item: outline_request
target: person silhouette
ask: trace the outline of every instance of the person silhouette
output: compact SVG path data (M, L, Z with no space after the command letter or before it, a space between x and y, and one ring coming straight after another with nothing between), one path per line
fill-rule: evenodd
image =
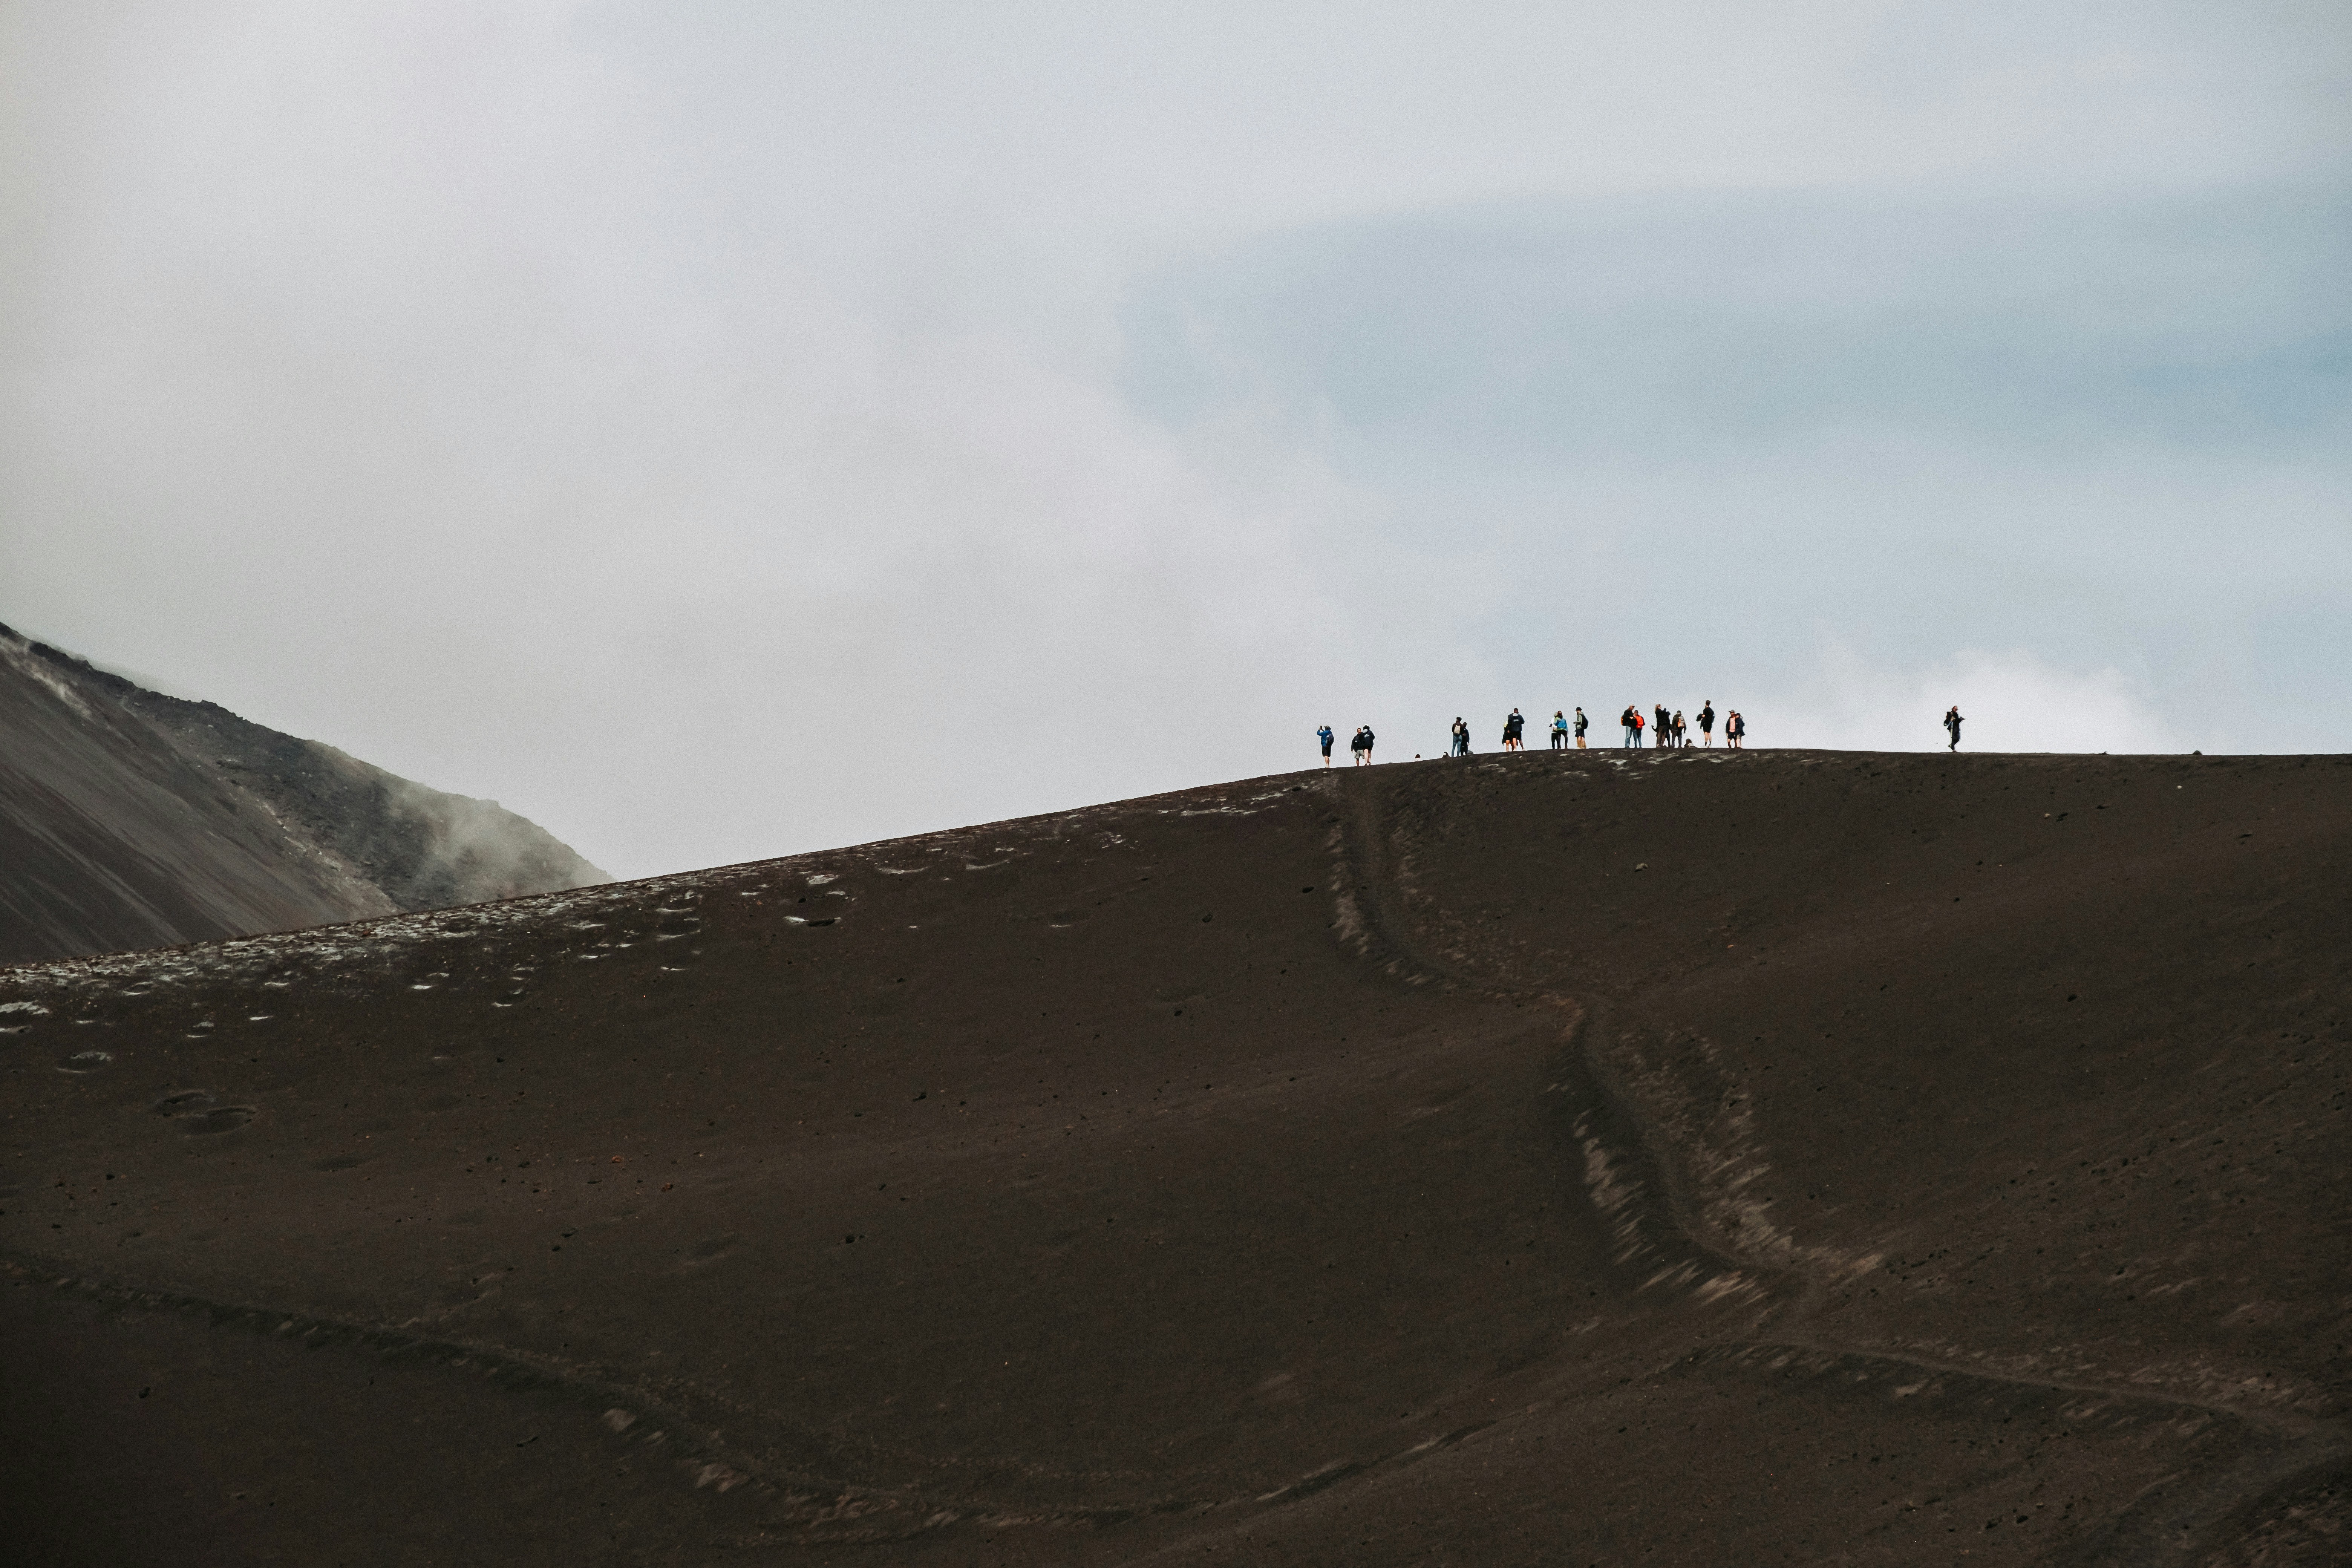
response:
M1943 718L1942 724L1949 735L1948 751L1956 752L1960 737L1963 717L1955 703Z
M1325 723L1315 732L1320 743L1323 764L1327 769L1331 765L1331 758L1335 737L1334 732L1328 724Z

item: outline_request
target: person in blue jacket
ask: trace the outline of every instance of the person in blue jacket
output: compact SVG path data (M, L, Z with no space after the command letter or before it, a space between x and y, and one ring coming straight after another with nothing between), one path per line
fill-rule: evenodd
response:
M1331 758L1335 737L1333 730L1326 723L1317 730L1316 733L1320 744L1323 765L1328 769L1331 764Z

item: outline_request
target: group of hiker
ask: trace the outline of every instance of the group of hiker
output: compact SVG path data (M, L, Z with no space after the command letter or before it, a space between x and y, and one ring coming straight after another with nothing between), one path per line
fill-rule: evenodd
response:
M1669 749L1685 746L1687 728L1683 714L1660 704L1654 708L1654 728L1637 705L1629 705L1621 717L1627 747L1641 747L1645 731L1654 734L1655 746ZM1556 710L1549 727L1551 750L1565 750L1572 738L1576 749L1586 749L1590 721L1580 706L1571 719L1562 710ZM1501 743L1505 751L1524 751L1526 718L1516 707L1505 720ZM1354 764L1366 766L1371 762L1375 737L1370 725L1360 725L1349 743ZM1465 757L1472 753L1471 731L1459 715L1452 723L1447 756ZM1744 718L1736 710L1722 715L1726 746L1741 750L1746 731ZM1717 715L1709 698L1696 715L1703 745L1712 747ZM1336 735L1328 722L1316 731L1326 768L1330 765Z
M1681 710L1670 711L1663 703L1655 706L1653 719L1646 719L1637 704L1629 704L1621 715L1625 748L1641 748L1645 731L1651 734L1651 744L1661 749L1686 748L1688 726ZM1723 715L1725 742L1729 749L1743 749L1746 731L1744 717L1736 709ZM1712 747L1717 715L1709 698L1705 701L1697 716L1703 746Z
M1658 703L1647 717L1637 704L1629 704L1621 715L1624 748L1641 749L1647 734L1651 745L1661 750L1687 747L1687 726L1683 713ZM1586 749L1589 721L1582 708L1577 707L1572 720L1556 710L1549 729L1551 750L1564 750L1572 737L1576 749ZM1526 719L1516 707L1505 720L1501 743L1505 751L1524 751ZM1747 725L1738 710L1721 714L1725 743L1728 749L1743 749ZM1360 725L1349 745L1357 766L1371 763L1375 737L1370 725ZM1457 715L1451 727L1448 756L1462 757L1471 755L1471 732L1465 720ZM1702 747L1712 747L1718 716L1708 698L1696 715ZM1951 751L1957 752L1964 719L1955 703L1941 720ZM1327 723L1317 730L1325 766L1329 767L1336 735Z

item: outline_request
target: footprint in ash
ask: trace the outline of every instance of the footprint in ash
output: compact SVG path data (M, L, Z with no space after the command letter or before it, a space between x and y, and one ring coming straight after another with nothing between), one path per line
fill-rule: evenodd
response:
M152 1106L156 1114L179 1122L183 1132L191 1136L210 1135L234 1131L248 1123L257 1112L252 1106L221 1103L216 1096L204 1089L186 1089L166 1095Z

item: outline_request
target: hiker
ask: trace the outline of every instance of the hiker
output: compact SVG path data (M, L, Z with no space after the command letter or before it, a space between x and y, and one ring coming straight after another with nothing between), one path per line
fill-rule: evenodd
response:
M1684 715L1679 710L1674 713L1672 724L1675 749L1683 749L1686 747L1686 726Z
M1950 736L1949 751L1956 752L1960 736L1963 717L1955 703L1941 721Z
M1452 743L1449 754L1457 757L1465 757L1470 754L1469 731L1462 716L1457 716L1452 726Z
M1670 746L1672 742L1671 715L1663 704L1656 704L1654 710L1655 727L1653 732L1653 746L1661 748Z
M1334 732L1327 722L1315 732L1320 743L1323 764L1327 769L1331 765L1331 758L1335 737Z
M1625 731L1624 744L1627 748L1639 749L1642 744L1642 733L1644 721L1637 705L1629 705L1621 717Z
M1737 710L1732 710L1727 714L1727 745L1734 749L1744 749L1743 744L1746 729L1743 716Z
M1371 762L1375 740L1374 732L1370 725L1362 725L1358 731L1355 743L1359 750L1355 760L1358 765L1368 765Z
M1563 711L1556 710L1550 729L1550 748L1556 750L1565 750L1569 729Z
M1514 708L1506 721L1502 742L1505 751L1523 751L1523 738L1524 720L1519 710Z
M1703 747L1711 748L1712 741L1712 731L1717 716L1710 699L1705 700L1698 719L1703 739Z
M1580 749L1586 749L1586 734L1589 721L1583 710L1580 706L1575 711L1574 732L1576 747Z

